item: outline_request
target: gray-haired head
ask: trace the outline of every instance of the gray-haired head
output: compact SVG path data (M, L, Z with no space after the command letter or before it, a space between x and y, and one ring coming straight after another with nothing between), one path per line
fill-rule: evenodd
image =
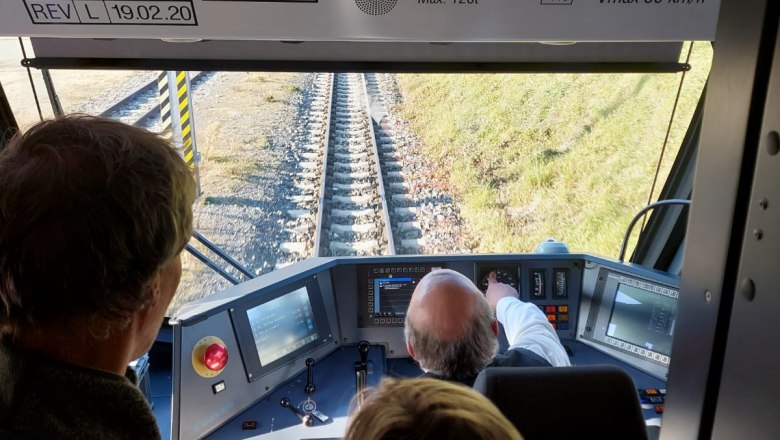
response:
M429 273L421 280L413 293L407 313L405 332L408 351L419 363L423 369L450 378L464 378L476 374L488 365L497 352L497 325L486 299L474 284L465 276L453 270L443 269Z

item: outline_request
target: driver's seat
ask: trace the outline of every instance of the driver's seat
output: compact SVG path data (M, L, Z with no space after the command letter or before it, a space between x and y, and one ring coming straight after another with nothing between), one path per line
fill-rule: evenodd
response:
M473 388L490 399L515 426L526 440L581 438L616 439L624 440L637 439L646 440L648 435L636 387L630 376L619 368L609 365L550 367L499 367L487 368L478 375Z

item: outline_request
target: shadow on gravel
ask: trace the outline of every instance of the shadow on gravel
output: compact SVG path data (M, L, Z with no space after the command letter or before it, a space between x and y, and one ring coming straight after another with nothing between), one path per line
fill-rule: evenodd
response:
M230 196L224 197L219 197L207 196L204 201L206 205L234 205L256 207L262 207L268 204L258 200L241 197Z

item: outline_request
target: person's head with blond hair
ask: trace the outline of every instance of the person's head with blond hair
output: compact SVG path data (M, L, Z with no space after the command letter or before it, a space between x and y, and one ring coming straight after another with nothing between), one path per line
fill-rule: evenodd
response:
M430 378L418 378L402 380L384 379L376 389L369 388L365 391L363 405L352 414L345 440L398 440L413 439L426 440L469 439L498 440L521 440L522 437L513 425L488 399L470 388L459 384Z

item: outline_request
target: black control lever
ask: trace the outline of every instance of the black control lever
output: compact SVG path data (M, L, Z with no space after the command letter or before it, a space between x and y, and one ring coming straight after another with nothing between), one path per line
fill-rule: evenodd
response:
M307 397L297 408L301 410L306 414L314 417L323 423L327 423L330 419L329 417L317 409L316 402L311 397L316 388L313 382L313 369L315 362L313 358L307 358L305 362L307 369L307 383L304 389L304 391Z
M360 341L358 345L358 349L360 356L360 361L354 362L354 367L356 382L356 388L357 402L358 408L362 406L364 398L363 391L366 387L366 376L368 372L368 355L370 344L366 341Z
M304 390L305 394L309 397L315 390L315 386L313 382L313 367L315 362L313 358L307 358L305 362L307 369L307 383Z
M309 427L313 426L314 422L313 417L309 414L307 414L291 404L289 398L283 397L280 402L280 405L285 408L287 408L294 413L305 426Z
M358 347L361 359L360 362L360 366L367 371L368 354L370 347L370 343L364 340L359 342Z

